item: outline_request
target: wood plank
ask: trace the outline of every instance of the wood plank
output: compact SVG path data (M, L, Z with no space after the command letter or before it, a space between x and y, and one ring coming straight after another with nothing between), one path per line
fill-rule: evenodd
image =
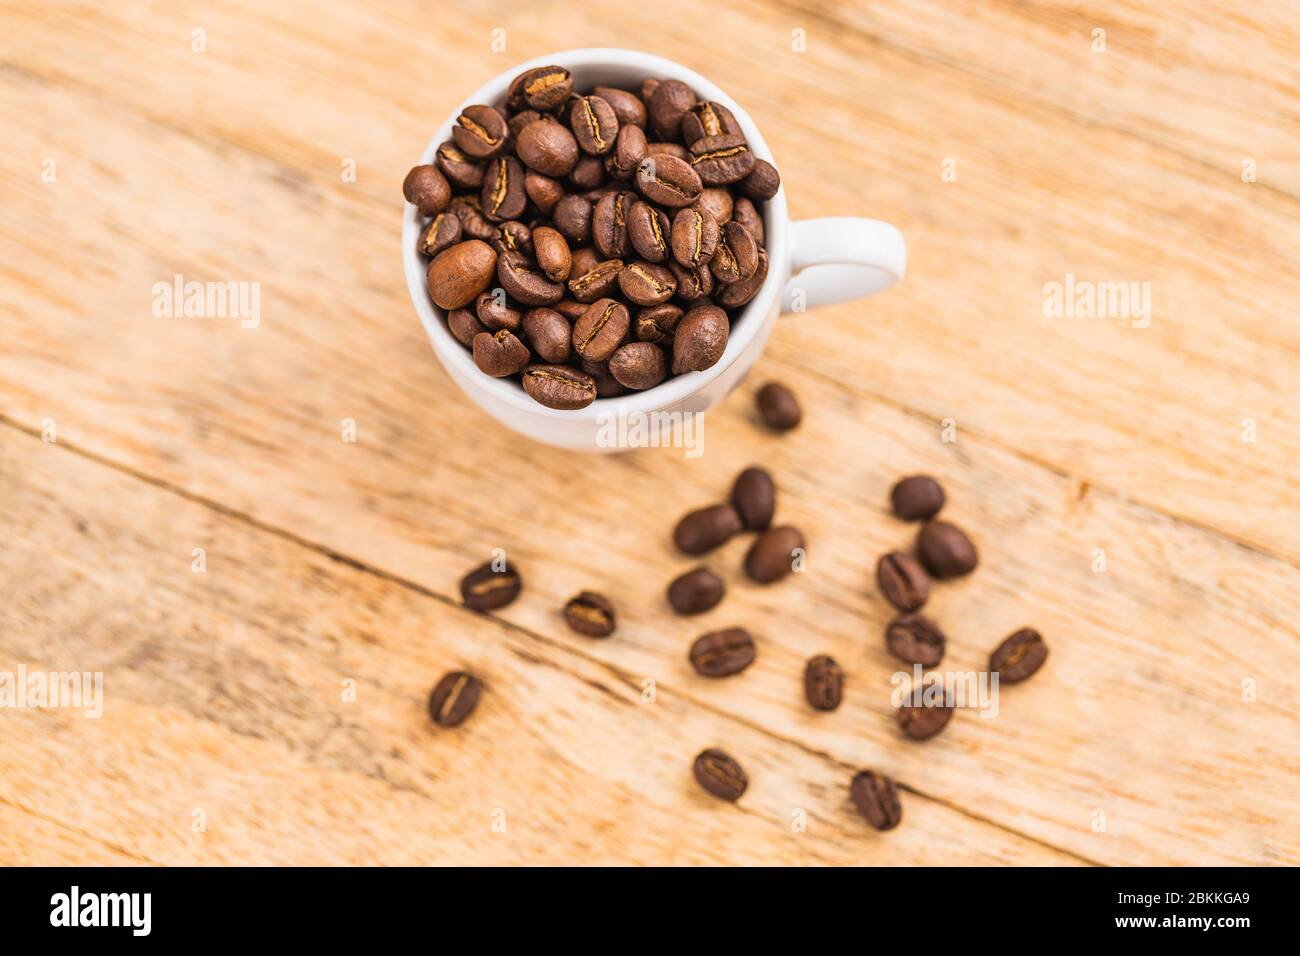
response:
M906 825L880 836L854 815L845 788L854 768L746 725L718 709L695 706L665 681L647 701L638 678L554 644L363 571L8 428L0 428L0 519L13 535L0 552L0 576L7 599L0 609L0 660L38 670L103 672L104 707L99 719L68 709L9 711L0 766L0 862L122 862L104 846L125 846L155 862L174 864L683 863L701 864L1076 863L1075 859L909 791L904 794ZM488 685L478 711L455 731L436 730L423 711L428 688L445 669L469 667ZM753 786L735 807L707 797L691 780L690 763L698 749L719 743L748 766ZM189 549L198 541L208 549L206 572L193 573ZM892 770L893 755L865 747L859 755ZM74 855L67 847L69 829L87 838ZM347 680L354 681L355 700L342 698Z

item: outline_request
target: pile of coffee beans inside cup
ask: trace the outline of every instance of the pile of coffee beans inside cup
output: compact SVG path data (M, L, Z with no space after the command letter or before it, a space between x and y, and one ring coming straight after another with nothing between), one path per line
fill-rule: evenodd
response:
M450 140L438 146L434 164L415 166L404 179L403 194L427 220L418 238L418 251L429 259L427 282L430 298L445 312L449 329L485 375L519 380L526 394L552 409L578 410L601 398L654 387L670 376L712 368L724 353L731 323L763 286L768 269L762 204L775 195L781 182L774 166L754 154L733 114L721 103L702 100L680 80L646 79L636 91L601 86L579 93L567 68L547 65L526 71L512 80L505 103L469 105L457 116Z

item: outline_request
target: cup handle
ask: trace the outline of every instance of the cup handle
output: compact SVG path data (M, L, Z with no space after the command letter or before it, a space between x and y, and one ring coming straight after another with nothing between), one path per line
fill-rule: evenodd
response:
M826 217L791 222L792 275L783 292L782 312L797 312L867 296L887 289L902 279L906 270L906 243L900 231L888 223L859 217Z

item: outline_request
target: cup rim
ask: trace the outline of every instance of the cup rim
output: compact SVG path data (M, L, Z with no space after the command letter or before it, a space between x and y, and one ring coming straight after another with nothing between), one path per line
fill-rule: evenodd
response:
M472 381L481 394L471 397L490 400L524 413L571 422L595 422L616 414L652 412L675 406L713 382L741 357L758 335L783 286L787 269L788 211L783 183L774 197L766 202L764 227L769 269L765 285L734 321L723 356L708 370L680 374L648 390L599 399L582 409L565 411L550 408L532 399L515 381L484 375L473 362L471 352L452 336L440 309L433 304L426 287L427 267L415 246L422 221L414 205L403 203L402 254L409 295L441 364L459 385ZM519 73L538 66L557 65L571 69L604 66L630 67L640 74L685 82L702 98L722 103L734 114L756 156L775 164L770 149L749 114L718 86L688 67L658 55L618 48L576 48L541 55L503 71L482 85L451 112L421 153L419 164L432 164L437 147L449 139L455 118L465 107L478 103L495 104L505 99L510 81Z

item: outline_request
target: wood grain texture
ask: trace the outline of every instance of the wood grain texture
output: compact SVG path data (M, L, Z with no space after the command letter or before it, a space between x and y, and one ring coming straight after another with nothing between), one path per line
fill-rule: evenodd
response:
M1298 863L1300 541L1296 504L1300 168L1293 151L1296 32L1278 9L1183 10L1175 32L1152 5L718 3L710 14L730 42L717 50L656 12L600 0L579 29L560 3L450 5L446 35L410 28L430 15L402 4L313 7L8 5L1 14L0 111L11 139L1 156L0 309L0 401L5 528L0 662L99 661L122 692L102 722L5 714L35 760L0 773L0 860L66 859L70 840L144 862L905 862ZM650 450L599 460L519 444L455 392L432 358L405 294L397 248L400 179L432 128L473 86L516 61L573 44L639 46L697 67L745 102L778 156L794 215L871 214L903 226L913 261L907 282L883 298L782 322L754 380L707 420L703 458ZM962 713L944 736L918 747L893 731L882 629L889 615L870 584L875 556L911 538L883 509L890 482L916 470L937 473L982 550L982 569L932 602L953 639L945 667L974 670L1007 631L1031 623L1048 635L1053 658L1034 682L1004 691L997 719ZM781 514L810 540L809 572L767 590L742 580L740 540L710 559L731 585L724 605L697 622L672 618L661 594L685 562L666 540L678 513L721 498L736 471L755 460L777 475ZM262 283L262 325L151 317L152 285L173 276ZM1065 277L1153 283L1152 325L1043 318L1043 284ZM422 722L419 701L443 668L470 661L491 671L491 702L450 744ZM689 786L689 758L721 737L760 768L742 811L721 816ZM455 608L457 577L499 546L525 571L527 594L493 623ZM841 793L854 766L889 769L909 788L906 826L883 841L859 827ZM760 635L760 663L735 681L708 683L690 673L684 650L699 631L734 623ZM555 612L575 590L605 589L623 611L618 636L598 643L566 633ZM792 382L809 413L801 430L779 439L754 427L751 392L768 376ZM850 672L848 701L836 714L811 715L798 697L803 660L833 652ZM483 814L534 792L539 805L501 840ZM55 767L90 763L91 787L40 786ZM350 713L335 704L341 671L370 688ZM21 850L4 829L30 819L41 848ZM808 833L790 834L790 811L812 794ZM188 572L190 548L207 548L210 571L200 583ZM201 804L223 823L193 835L189 812ZM1259 182L1242 183L1236 152L1258 160ZM1107 29L1107 53L1089 50L1092 21ZM412 62L436 62L438 82L419 82ZM638 703L643 679L660 688L653 708ZM358 443L340 441L341 419L358 422ZM487 46L495 26L507 29L506 53ZM193 28L206 30L207 52L190 50ZM357 161L357 183L339 180L344 160Z

